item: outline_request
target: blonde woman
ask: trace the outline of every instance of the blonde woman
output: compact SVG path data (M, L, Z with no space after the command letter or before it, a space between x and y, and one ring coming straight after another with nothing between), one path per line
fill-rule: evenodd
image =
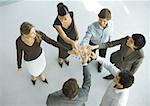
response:
M40 78L43 82L48 83L46 78L45 77L43 73L44 69L45 69L46 63L44 52L42 48L40 47L41 43L43 40L48 43L58 48L61 48L67 51L67 49L60 44L53 40L47 36L42 32L37 30L36 29L31 23L27 22L23 22L20 27L20 29L21 35L17 38L16 42L17 56L17 60L18 70L21 70L22 66L22 57L24 52L24 60L25 66L28 71L31 75L31 80L34 86L36 82L36 77L40 76Z

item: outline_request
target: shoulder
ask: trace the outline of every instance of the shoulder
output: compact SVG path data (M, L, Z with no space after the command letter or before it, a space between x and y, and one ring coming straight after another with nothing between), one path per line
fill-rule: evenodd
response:
M108 21L108 25L107 26L108 28L112 28L113 26L113 22L112 21Z
M137 50L137 54L141 60L142 57L143 59L144 57L144 53L143 49L139 49L141 50Z
M56 25L61 25L61 23L59 19L58 20L58 16L57 16L54 22L53 26Z
M39 37L43 39L46 37L46 34L39 30L36 31L36 32Z
M98 25L100 24L98 22L94 22L92 23L87 27L90 29L95 29L100 27Z
M120 39L122 43L126 43L129 37L130 36L126 36L121 38Z
M63 99L64 96L63 97L62 90L57 91L48 95L48 97L47 97L47 104L51 105L50 104L57 104L57 102L58 102ZM58 101L56 102L56 101Z
M36 33L42 36L45 36L46 34L39 30L37 30Z
M49 105L51 105L56 102L58 98L56 98L58 97L51 94L49 94L47 98L46 104Z
M16 44L18 44L18 46L21 42L21 36L19 36L16 40Z
M55 92L54 92L48 95L48 99L55 98L59 97L59 96L63 95L62 90L60 90Z

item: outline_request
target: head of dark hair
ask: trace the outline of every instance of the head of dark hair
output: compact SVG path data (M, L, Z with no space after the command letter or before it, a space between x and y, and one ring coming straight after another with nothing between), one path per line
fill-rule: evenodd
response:
M61 2L57 5L57 7L58 15L63 16L67 14L69 10L68 11L68 7Z
M101 10L98 15L99 18L108 19L106 20L111 20L111 11L109 9L105 8Z
M122 86L123 84L123 88L129 88L131 85L132 87L132 85L134 82L134 77L131 73L123 71L124 72L120 72L119 75L120 79L119 82Z
M27 22L23 22L20 27L20 31L21 35L25 34L25 35L29 34L31 29L34 27L31 23Z
M70 99L74 98L78 93L79 89L79 87L76 80L72 78L68 80L63 84L63 86L62 90L64 95Z
M135 49L137 50L141 49L143 46L144 48L144 46L146 42L145 37L141 34L136 34L138 33L132 35L132 37L133 41L134 39L134 44L137 48Z

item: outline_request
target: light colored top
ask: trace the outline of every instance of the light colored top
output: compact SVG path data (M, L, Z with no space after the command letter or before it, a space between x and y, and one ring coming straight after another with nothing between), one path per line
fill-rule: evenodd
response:
M106 27L105 28L101 28L98 21L93 23L89 26L88 27L88 31L87 29L86 34L81 42L81 45L89 44L90 40L93 44L99 44L107 42L111 39L110 38L112 35L113 29L111 20L110 23L109 21Z
M129 88L123 89L118 89L114 88L114 84L115 85L113 81L112 81L110 85L108 87L102 99L100 106L126 106L127 104L128 97L129 93ZM120 70L109 61L106 59L101 57L97 56L98 57L97 60L97 61L101 63L104 67L105 68L112 74L115 76L119 71L120 73Z

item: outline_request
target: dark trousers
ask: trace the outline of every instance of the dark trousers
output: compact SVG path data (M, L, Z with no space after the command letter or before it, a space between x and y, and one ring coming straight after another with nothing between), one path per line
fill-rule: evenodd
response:
M105 58L107 50L108 49L99 49L99 56L100 56ZM88 44L93 45L97 45L95 44L90 41L90 43ZM98 67L101 67L101 65L98 61ZM96 53L96 50L93 50L94 53Z

